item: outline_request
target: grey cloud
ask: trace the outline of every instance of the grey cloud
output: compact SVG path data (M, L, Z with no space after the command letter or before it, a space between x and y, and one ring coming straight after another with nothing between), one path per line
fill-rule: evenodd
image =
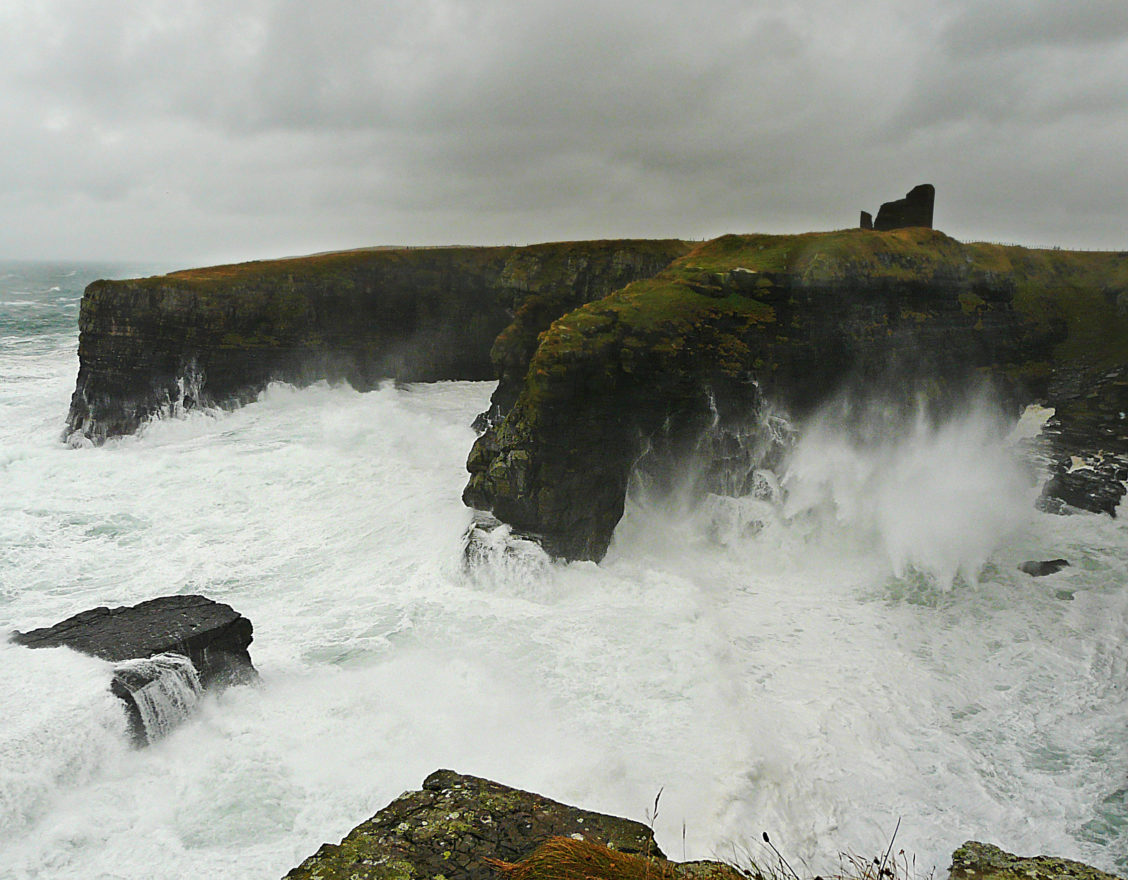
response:
M944 33L944 42L954 55L994 55L1000 52L1049 47L1083 47L1128 39L1128 6L1121 0L1072 0L1068 3L1057 0L994 0L988 3L974 3L951 21Z
M1123 144L1128 61L1118 5L1078 3L1069 22L1049 3L1029 3L1030 20L1013 27L1014 3L995 13L984 4L948 2L938 36L925 1L715 0L691 8L680 2L417 0L310 2L235 0L223 6L152 0L142 8L123 1L43 0L0 7L0 107L10 131L0 148L0 205L29 219L1 234L0 252L83 247L93 255L215 254L256 256L385 242L472 243L615 235L699 235L849 225L866 209L926 179L939 185L938 218L957 234L980 228L1053 229L1033 223L1040 195L1081 214L1069 192L1100 198L1123 179L1114 149Z

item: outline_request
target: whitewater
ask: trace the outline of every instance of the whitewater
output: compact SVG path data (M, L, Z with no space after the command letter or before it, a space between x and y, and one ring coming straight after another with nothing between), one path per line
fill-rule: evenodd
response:
M0 264L0 631L47 626L89 607L125 605L172 593L199 593L231 605L255 624L251 654L262 682L203 696L191 717L146 749L131 746L124 710L108 689L111 665L63 649L31 650L0 641L0 878L276 878L442 767L493 779L582 807L646 821L661 790L654 826L660 846L673 858L762 858L764 830L794 865L833 871L840 851L876 854L901 820L896 845L944 877L953 848L974 837L1022 854L1055 853L1123 873L1128 869L1128 525L1103 515L1049 516L1033 509L1036 485L1011 432L975 406L940 426L917 421L877 440L846 434L827 416L803 432L784 473L763 475L761 497L652 502L636 490L603 563L552 563L533 544L500 534L474 566L463 564L463 536L472 514L460 503L473 416L487 406L491 383L448 382L356 392L347 387L272 387L237 411L180 413L97 448L70 448L60 437L77 370L77 312L83 286L95 278L146 274L174 267ZM1065 557L1071 567L1037 580L1016 570L1021 561Z

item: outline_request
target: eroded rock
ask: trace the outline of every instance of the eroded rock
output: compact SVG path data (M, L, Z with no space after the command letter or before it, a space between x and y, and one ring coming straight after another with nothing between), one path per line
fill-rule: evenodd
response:
M184 703L192 692L253 681L258 678L248 651L253 631L252 623L229 606L198 595L175 595L117 608L100 607L85 611L52 626L12 635L13 642L32 648L66 647L116 664L110 688L127 706L133 739L140 744L164 734L169 718L153 719L145 700L161 699ZM182 706L173 705L169 707L183 718ZM184 663L191 664L191 671L182 667Z
M631 471L660 446L676 466L679 451L697 451L703 432L729 427L737 435L766 408L778 406L798 423L837 396L857 389L909 410L924 399L931 414L941 419L967 401L968 390L988 386L1001 407L1016 414L1034 401L1058 410L1046 432L1047 459L1061 463L1081 455L1086 467L1056 468L1046 491L1084 509L1113 512L1124 492L1122 460L1128 448L1128 318L1104 290L1128 270L1128 254L1045 251L958 242L938 232L917 228L886 234L857 231L791 236L727 236L707 242L655 277L561 316L542 335L516 401L506 417L483 434L470 452L464 502L540 539L549 554L569 559L601 559L622 512Z
M75 446L133 432L150 417L202 407L231 406L252 400L271 380L303 385L320 380L345 382L365 391L387 378L402 382L502 379L492 410L503 414L532 354L537 334L562 313L637 279L652 276L689 247L678 241L597 241L510 247L374 249L188 270L150 278L94 282L86 288L80 312L79 371L67 421L67 437Z
M1120 880L1114 876L1079 862L1050 856L1022 857L1009 853L994 845L969 840L954 852L950 873L951 880Z
M486 859L516 862L530 855L537 846L552 837L565 837L598 843L620 852L664 858L650 828L638 822L578 809L535 794L476 777L440 769L426 778L420 791L407 792L353 830L338 844L324 844L316 853L286 875L287 880L420 880L442 876L446 880L497 880L498 874Z

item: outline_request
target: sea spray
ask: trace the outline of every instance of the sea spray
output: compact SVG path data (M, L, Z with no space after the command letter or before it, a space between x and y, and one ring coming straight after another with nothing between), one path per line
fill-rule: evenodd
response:
M922 410L892 418L887 410L864 407L849 429L836 417L838 407L822 412L807 426L786 465L784 515L789 519L807 516L830 517L835 525L869 535L883 549L895 576L902 578L916 574L945 589L958 577L973 584L993 550L1032 519L1033 479L1009 433L1011 429L983 399L938 421Z
M504 556L466 573L461 539L471 517L460 501L473 415L488 406L488 383L382 388L366 395L321 384L299 390L277 386L236 412L165 420L97 449L70 451L56 441L74 387L76 288L66 339L36 341L26 359L0 349L0 439L19 450L0 477L0 623L12 629L46 625L95 604L130 604L168 592L201 592L236 605L254 621L262 688L233 688L211 700L158 748L130 750L121 703L104 688L109 665L70 653L67 666L86 670L79 679L42 665L52 652L9 648L0 658L0 740L23 745L0 752L0 776L11 781L17 824L4 830L5 870L16 876L240 877L273 880L442 766L493 778L570 803L640 819L665 785L656 831L664 849L690 858L724 855L767 830L786 854L833 871L839 849L877 850L903 815L898 843L941 877L952 849L973 834L1021 851L1052 851L1122 872L1128 868L1128 816L1120 793L1127 777L1128 520L1037 515L1032 527L1003 542L973 590L939 591L932 605L899 600L885 585L892 566L873 534L801 514L786 520L779 500L722 496L682 517L632 498L605 562L508 566ZM1023 560L1058 556L1075 564L1051 578L1032 580L1014 567ZM722 509L738 508L747 525L729 530Z
M128 753L127 719L124 704L108 690L110 663L64 648L32 650L0 639L0 703L4 708L0 727L0 840L15 840L37 822L50 814L75 791L123 761Z

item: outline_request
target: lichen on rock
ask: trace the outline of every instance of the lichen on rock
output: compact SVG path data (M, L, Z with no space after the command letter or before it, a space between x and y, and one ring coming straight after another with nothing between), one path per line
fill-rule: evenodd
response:
M519 790L480 778L440 769L426 778L420 791L407 792L353 830L338 844L324 844L316 853L286 875L287 880L418 880L442 877L446 880L497 880L497 871L489 859L515 863L529 855L542 841L561 836L598 843L618 852L664 858L647 826L637 822L567 806L534 793Z
M1119 880L1119 878L1082 863L1062 858L1048 856L1022 857L1007 852L996 846L976 841L968 841L953 853L950 875L951 880Z

